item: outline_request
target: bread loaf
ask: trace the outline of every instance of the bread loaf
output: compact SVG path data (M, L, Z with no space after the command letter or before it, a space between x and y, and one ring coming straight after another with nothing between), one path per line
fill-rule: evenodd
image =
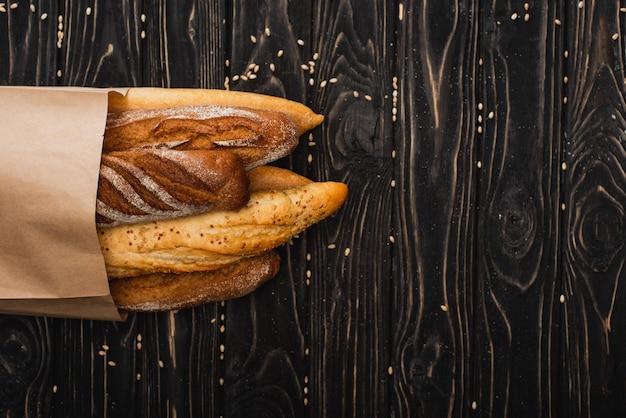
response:
M110 281L110 288L113 299L119 309L123 311L152 312L186 308L210 302L230 299L243 296L251 292L276 275L280 266L280 258L276 252L271 251L256 257L245 258L216 270L205 272L197 272L182 274L171 274L163 273L147 274L135 277Z
M124 97L116 92L109 95L109 114L105 132L97 206L98 233L113 298L120 310L149 312L190 307L203 303L242 296L252 291L277 274L280 261L275 249L309 227L334 213L347 197L347 185L334 182L314 182L291 171L265 165L293 152L300 135L321 123L323 118L302 104L280 98L251 93L193 89L131 88Z
M143 222L152 220L172 218L216 210L230 210L242 207L249 198L249 180L243 164L236 155L223 151L194 150L185 152L167 149L141 149L106 153L102 155L96 206L96 226L110 226Z
M246 257L260 254L286 243L295 235L330 215L340 207L347 195L346 184L334 182L314 182L283 169L262 167L249 172L251 183L257 185L269 182L274 184L274 189L252 192L247 204L237 211L216 211L180 218L99 229L99 238L109 278L117 278L138 275L148 272L184 272L212 270ZM287 182L281 185L281 178L286 178Z
M180 150L229 150L240 158L246 168L249 169L275 161L290 154L297 147L298 137L294 123L282 113L241 107L206 105L194 105L156 109L139 109L109 114L103 144L103 153L115 151L142 148L168 148Z

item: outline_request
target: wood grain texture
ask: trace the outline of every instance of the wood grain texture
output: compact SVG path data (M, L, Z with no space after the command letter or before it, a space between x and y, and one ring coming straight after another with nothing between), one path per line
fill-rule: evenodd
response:
M558 392L558 347L560 339L555 326L558 322L558 285L556 281L559 202L560 112L562 76L560 51L561 28L553 22L562 15L558 2L534 4L526 8L522 5L496 1L481 13L481 30L485 35L482 40L479 60L480 90L477 102L476 127L480 144L478 157L482 167L479 173L479 195L476 293L474 342L476 367L475 377L481 383L476 387L475 400L479 414L487 416L550 416L558 410L552 398Z
M394 220L395 239L394 288L392 307L392 361L394 366L393 409L398 416L465 416L469 413L472 396L471 356L473 351L470 340L473 324L472 245L471 241L474 219L470 209L474 201L474 90L473 78L478 56L476 49L477 21L474 13L469 13L478 6L470 2L411 1L404 4L404 11L399 17L398 64L398 118L396 126L396 204Z
M623 320L624 316L622 285L624 261L625 178L626 154L623 143L625 138L624 37L623 15L617 3L589 1L578 7L568 7L567 18L572 23L568 31L566 74L568 78L565 112L566 160L568 168L565 178L566 196L565 205L564 258L564 316L563 331L564 349L563 360L566 366L563 375L567 390L563 399L562 409L566 415L584 417L623 416L626 412L624 362L626 358ZM594 30L598 36L586 36Z
M280 249L282 259L280 275L247 297L175 312L131 315L122 323L0 315L0 417L38 416L343 417L369 416L420 417L602 417L626 415L624 292L622 281L626 196L625 12L617 1L543 2L469 0L341 1L238 0L234 1L43 1L0 3L0 85L152 86L225 88L272 94L304 103L326 116L323 125L304 136L293 155L276 163L316 180L344 181L350 188L349 200L336 215L311 228Z

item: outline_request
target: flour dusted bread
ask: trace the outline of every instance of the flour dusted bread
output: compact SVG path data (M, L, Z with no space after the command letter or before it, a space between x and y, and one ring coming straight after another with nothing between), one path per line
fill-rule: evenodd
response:
M212 211L203 214L174 219L100 229L99 237L109 277L113 278L137 275L147 272L184 272L212 270L246 257L260 254L285 243L293 237L336 211L346 198L347 188L343 183L329 182L313 182L284 169L263 167L250 172L251 183L266 190L257 190L252 193L248 202L243 208L233 211ZM267 188L269 182L271 189Z
M118 308L123 311L152 312L187 308L210 302L219 301L240 297L250 293L277 274L280 266L280 258L276 252L272 251L255 257L245 258L236 263L232 263L217 270L188 273L183 275L162 273L146 274L130 278L115 280L110 282L111 295Z
M322 122L323 118L302 104L279 98L257 94L216 90L133 88L124 96L114 92L109 95L109 113L105 130L97 206L97 229L113 299L120 310L148 312L185 308L212 301L229 299L247 294L277 274L280 262L275 249L306 229L334 213L347 197L347 185L335 182L315 182L287 170L266 165L290 154L297 145L299 136Z

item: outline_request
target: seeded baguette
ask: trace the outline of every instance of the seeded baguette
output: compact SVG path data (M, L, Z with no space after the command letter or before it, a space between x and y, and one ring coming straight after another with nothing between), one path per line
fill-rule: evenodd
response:
M342 205L347 195L347 185L335 182L315 182L284 169L261 167L248 173L253 190L264 189L251 193L250 200L243 208L233 211L215 211L181 218L99 229L98 233L107 271L110 279L135 276L148 272L177 273L214 270L245 257L258 255L286 243L295 235L332 214ZM265 189L270 183L273 189Z

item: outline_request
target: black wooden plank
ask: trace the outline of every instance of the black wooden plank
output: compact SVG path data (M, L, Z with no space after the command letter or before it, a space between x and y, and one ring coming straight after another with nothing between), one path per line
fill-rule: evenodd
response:
M560 336L556 331L559 321L559 287L556 281L559 207L561 69L560 45L562 33L555 21L560 15L559 3L525 3L495 2L492 8L484 9L481 18L481 27L485 35L481 44L480 88L477 127L481 144L479 157L482 165L479 176L480 184L477 257L478 267L475 320L477 324L475 343L476 379L476 407L481 415L494 416L518 415L551 416L558 411L558 405L552 401L557 392L559 364L553 358L558 352Z
M568 3L567 14L566 75L568 79L565 104L566 164L564 210L564 289L563 360L564 364L562 410L564 415L587 417L625 416L625 369L624 292L621 282L624 278L624 224L626 201L625 178L626 154L623 143L626 138L624 71L624 11L617 2L587 1Z
M468 416L471 412L472 392L473 316L473 258L474 218L471 207L475 204L476 166L475 162L476 126L475 69L478 63L477 1L437 2L428 0L403 2L399 12L398 33L397 88L398 92L395 173L395 230L392 314L393 414L397 416Z
M56 83L57 55L57 17L58 11L57 2L43 0L28 3L16 2L3 2L0 11L0 60L3 64L0 68L0 80L2 85L51 85Z

